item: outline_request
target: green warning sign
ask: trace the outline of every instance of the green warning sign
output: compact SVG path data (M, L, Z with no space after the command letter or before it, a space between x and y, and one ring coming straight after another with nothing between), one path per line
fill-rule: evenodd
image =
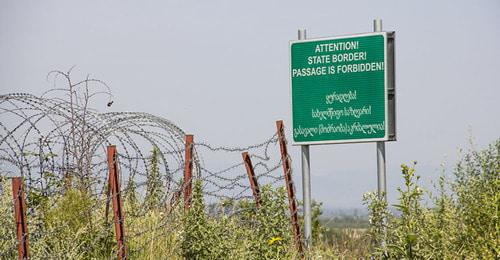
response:
M341 37L294 41L290 43L291 59L290 74L291 78L292 110L293 140L294 144L314 144L383 141L389 140L389 120L388 84L393 82L388 72L393 68L392 59L388 59L387 32L374 33ZM393 48L389 54L393 58Z

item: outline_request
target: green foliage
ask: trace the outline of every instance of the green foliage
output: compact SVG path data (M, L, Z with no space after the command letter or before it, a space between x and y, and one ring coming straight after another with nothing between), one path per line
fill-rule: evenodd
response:
M159 168L159 150L157 147L153 147L150 162L150 170L148 171L147 180L146 195L144 203L146 209L150 209L152 208L161 206L160 203L163 196L163 182L162 184Z
M126 241L129 248L129 259L182 259L180 250L182 238L181 235L182 220L183 212L179 207L174 209L169 214L159 209L149 210L143 216L130 215L128 218L126 215Z
M399 194L399 203L394 206L399 214L392 215L388 212L386 203L373 193L365 194L365 201L370 212L370 226L368 234L373 242L373 256L381 258L412 259L458 259L462 258L473 259L495 259L500 257L500 223L499 219L500 207L500 138L483 151L472 151L465 155L454 171L455 179L448 183L443 176L438 180L438 195L431 197L435 207L430 208L422 205L424 191L418 184L419 176L415 174L415 164L410 167L405 165L401 166L404 183L404 188L398 188ZM448 186L452 186L450 194Z
M432 258L444 259L455 258L460 258L457 237L458 239L461 220L458 218L456 205L451 195L447 193L446 179L442 175L438 182L438 196L432 197L435 207L429 210L426 216L426 222L424 234L424 240L427 241L427 245L424 250L426 255Z
M371 245L373 249L372 255L378 257L384 256L386 251L385 246L385 242L387 238L385 234L387 229L387 221L391 216L388 210L387 202L384 198L384 194L379 195L374 192L370 192L363 195L363 201L365 205L367 205L369 213L369 221L370 225L368 229L367 235L371 238Z
M422 207L421 202L423 195L423 190L418 184L420 176L415 174L415 162L412 166L402 165L402 173L404 180L404 188L398 188L399 195L399 204L393 205L401 214L398 218L392 218L389 224L387 242L387 250L390 257L401 259L406 259L423 258L422 250L424 246L423 236L424 228L426 221L426 209Z
M265 185L261 190L261 207L257 210L256 219L257 223L255 233L257 237L253 240L259 242L257 246L259 250L258 255L265 259L282 259L290 257L291 250L294 246L293 241L293 233L291 228L290 219L286 212L289 211L285 187L274 189L269 185Z
M500 209L500 138L495 143L491 144L487 149L478 152L474 151L469 152L457 166L455 171L456 181L452 186L457 198L457 206L458 216L462 221L460 228L461 232L459 239L459 248L462 248L462 253L473 258L491 259L500 257L500 221L499 217Z
M1 176L0 177L0 258L5 259L15 259L17 256L16 239L15 226L15 219L13 211L12 190L11 186L9 181Z
M233 254L236 247L235 238L236 234L233 232L236 228L235 222L224 215L217 218L207 216L203 197L202 184L201 180L195 180L192 198L192 203L186 215L184 225L183 240L181 244L183 255L186 259L227 259Z
M135 215L137 215L140 207L139 206L140 204L137 192L137 185L134 179L130 178L127 184L127 186L125 196L125 211L130 214Z
M286 259L291 257L293 252L293 245L289 217L286 213L288 209L286 202L286 194L283 188L275 189L268 185L264 186L261 193L261 207L255 211L255 204L248 201L242 201L236 205L228 201L223 202L219 215L207 216L203 200L201 180L196 180L193 192L192 204L186 216L182 246L183 256L188 259ZM226 215L227 211L237 212L240 214ZM234 206L230 211L226 208Z
M312 227L312 237L313 243L315 243L320 242L323 238L324 240L325 233L327 232L327 228L320 222L320 218L323 213L322 207L323 203L313 200L311 205L312 209L311 223Z
M194 183L194 187L192 195L192 203L187 214L184 226L184 238L181 245L184 257L188 259L210 259L211 254L210 250L211 242L209 239L211 234L211 229L208 225L207 217L205 212L205 208L202 191L202 185L201 181L197 180Z
M40 255L51 256L55 258L78 259L99 258L111 256L111 248L114 243L112 236L112 232L103 225L103 215L94 213L96 201L91 196L86 193L76 189L69 189L62 195L50 198L48 203L52 207L44 208L40 208L29 220L32 228L28 231L34 235L30 235L30 247L32 255ZM42 234L38 238L34 234Z
M309 259L357 259L366 257L397 259L499 259L500 241L499 213L500 197L500 139L485 150L466 154L454 170L455 179L447 181L443 176L438 181L436 195L431 195L432 208L422 203L426 193L419 185L419 177L416 173L415 164L402 166L402 178L405 184L398 188L399 196L394 213L389 212L387 202L375 193L366 193L363 199L369 210L369 227L327 229L320 221L321 203L314 202L312 218L314 246L305 254ZM160 179L158 161L159 154L153 149L148 176L146 195L144 199L137 195L135 182L131 178L127 186L126 199L124 203L126 239L131 259L295 259L300 257L295 248L290 220L286 190L266 185L261 188L261 206L257 209L253 200L223 200L205 206L201 180L195 180L191 208L185 212L181 204L168 210L159 204L164 191ZM117 253L112 212L106 217L105 202L107 198L92 194L86 190L64 187L64 181L48 171L44 176L44 183L49 184L43 189L30 189L26 192L28 208L28 228L31 254L34 259L106 259L115 258ZM10 181L0 176L0 258L11 259L17 256L15 229Z

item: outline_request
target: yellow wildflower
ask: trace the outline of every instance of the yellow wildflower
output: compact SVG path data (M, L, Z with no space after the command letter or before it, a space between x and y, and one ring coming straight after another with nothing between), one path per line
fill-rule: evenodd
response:
M268 244L271 245L278 241L283 240L281 237L273 237L273 238L269 240Z

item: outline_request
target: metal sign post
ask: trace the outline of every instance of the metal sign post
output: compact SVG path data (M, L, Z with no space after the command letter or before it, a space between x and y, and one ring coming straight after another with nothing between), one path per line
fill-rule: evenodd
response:
M376 145L377 149L377 179L378 193L379 197L383 197L384 200L387 200L386 189L386 170L385 147L385 141L378 141ZM382 20L380 19L375 19L374 22L374 32L381 32L382 30Z
M310 166L309 145L302 145L301 148L302 179L303 195L303 206L304 228L304 240L306 248L310 248L312 245L312 228L311 221L312 223L311 194L310 171ZM304 29L298 31L298 40L306 40L306 30Z

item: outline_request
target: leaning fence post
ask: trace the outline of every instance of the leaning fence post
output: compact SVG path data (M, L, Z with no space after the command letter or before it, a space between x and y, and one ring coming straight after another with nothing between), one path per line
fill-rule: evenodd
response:
M119 177L117 157L116 146L112 145L107 147L107 155L109 175L109 183L111 190L112 199L115 222L116 237L118 245L118 259L127 259L127 248L125 242L125 230L124 217L123 213L121 195Z
M242 155L245 166L249 180L253 195L255 200L256 206L256 208L260 208L261 204L260 191L256 176L254 170L251 160L250 156L249 156L248 152L243 152Z
M12 186L14 205L15 218L16 222L17 237L18 259L29 259L28 244L28 235L26 215L26 204L24 194L23 184L22 177L13 177L12 180Z
M278 135L278 139L280 146L281 154L281 158L283 166L286 186L288 193L289 204L291 221L294 234L294 238L299 252L302 253L303 251L300 226L297 207L297 202L295 196L295 191L292 178L291 171L291 167L289 157L287 150L286 141L284 130L284 125L282 119L276 122Z
M191 204L192 188L192 168L193 166L192 161L193 143L193 139L194 139L193 135L186 135L185 138L185 158L184 177L183 181L184 195L184 206L185 210L189 209Z

